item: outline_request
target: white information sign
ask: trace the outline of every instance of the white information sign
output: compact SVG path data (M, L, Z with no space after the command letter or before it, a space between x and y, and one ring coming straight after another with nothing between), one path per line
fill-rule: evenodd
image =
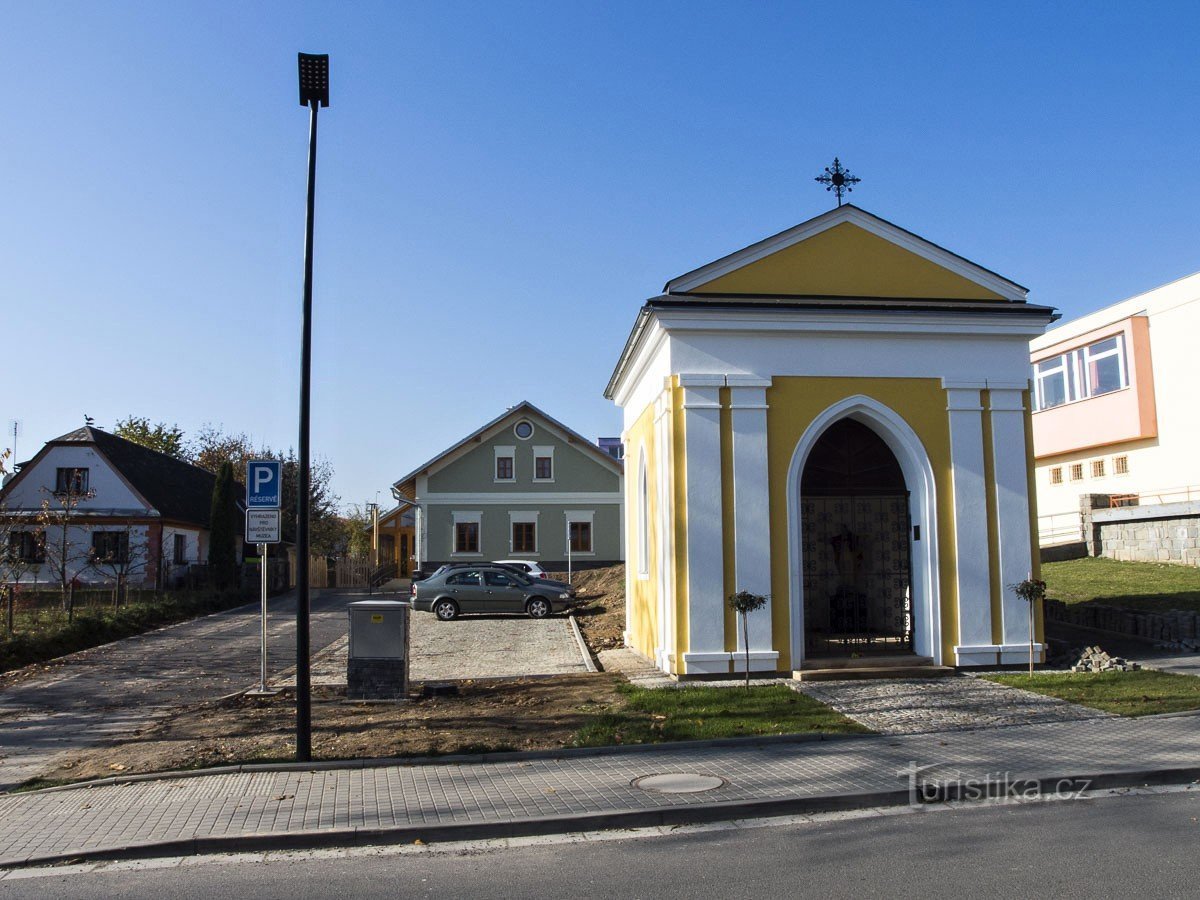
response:
M251 544L268 544L280 542L280 531L281 515L279 509L246 509L246 529L245 542Z

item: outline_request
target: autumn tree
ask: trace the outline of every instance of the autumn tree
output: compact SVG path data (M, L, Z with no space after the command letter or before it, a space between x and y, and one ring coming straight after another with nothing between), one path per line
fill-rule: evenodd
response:
M117 422L113 431L115 435L142 446L180 460L188 460L189 454L183 431L176 425L159 422L152 425L147 418L130 416Z
M372 530L373 520L371 515L365 507L353 503L342 517L345 537L344 538L347 552L351 557L364 558L368 556L372 549Z

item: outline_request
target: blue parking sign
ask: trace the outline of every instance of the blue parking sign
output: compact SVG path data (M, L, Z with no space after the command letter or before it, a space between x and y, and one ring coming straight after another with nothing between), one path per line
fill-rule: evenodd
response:
M246 508L277 509L281 506L281 462L277 460L251 460L247 462L246 485Z

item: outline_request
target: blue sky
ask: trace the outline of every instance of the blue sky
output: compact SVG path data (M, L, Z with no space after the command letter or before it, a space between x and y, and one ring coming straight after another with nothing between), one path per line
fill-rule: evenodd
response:
M343 500L358 503L511 404L527 398L590 437L620 433L618 410L600 396L640 303L671 277L826 210L832 201L811 179L837 154L862 181L853 202L1032 288L1030 298L1074 316L1200 269L1199 76L1193 49L1200 18L1196 5L1041 4L559 3L152 3L8 4L0 72L5 91L0 273L7 385L1 419L22 419L21 457L91 415L104 426L129 413L177 423L189 432L210 421L282 447L294 444L307 114L296 99L295 51L331 53L332 106L321 115L314 367L314 450L332 460Z

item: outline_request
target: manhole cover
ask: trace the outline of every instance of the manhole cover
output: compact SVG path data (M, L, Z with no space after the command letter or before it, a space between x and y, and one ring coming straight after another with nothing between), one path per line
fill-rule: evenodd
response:
M673 773L643 776L632 780L632 786L648 791L671 794L699 793L726 786L729 782L722 777L700 774Z

